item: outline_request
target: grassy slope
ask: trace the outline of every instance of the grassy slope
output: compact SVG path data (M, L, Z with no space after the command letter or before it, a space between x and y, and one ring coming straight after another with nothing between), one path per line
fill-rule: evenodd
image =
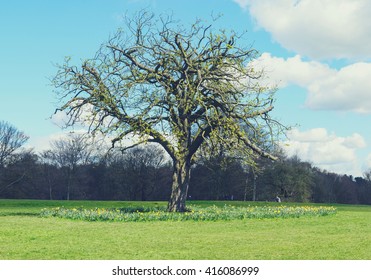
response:
M41 208L59 206L116 207L143 203L104 202L28 201L0 200L0 259L371 259L371 206L355 206L337 205L338 214L334 216L291 219L274 219L258 220L206 222L154 222L138 223L88 222L51 218L40 218L36 216ZM205 206L211 202L198 202ZM234 202L235 205L245 205L240 202ZM219 202L222 206L225 202Z

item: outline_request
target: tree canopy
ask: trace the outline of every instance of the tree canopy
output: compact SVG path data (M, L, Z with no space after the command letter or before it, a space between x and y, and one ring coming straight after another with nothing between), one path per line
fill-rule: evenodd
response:
M101 46L94 58L86 60L79 66L72 65L68 57L53 79L53 83L62 102L60 109L68 114L70 125L80 122L88 122L91 132L101 132L112 137L113 146L130 137L133 146L143 143L152 142L160 144L173 160L174 171L171 197L169 204L169 211L184 211L190 175L190 167L200 147L220 143L227 149L237 150L253 162L254 157L259 156L275 159L260 143L268 134L272 140L283 127L269 115L273 108L273 92L259 84L263 73L254 69L249 63L257 57L257 51L249 47L244 47L238 44L244 34L213 29L213 25L199 20L187 28L181 25L169 16L156 17L147 11L141 11L133 17L126 19L126 25Z

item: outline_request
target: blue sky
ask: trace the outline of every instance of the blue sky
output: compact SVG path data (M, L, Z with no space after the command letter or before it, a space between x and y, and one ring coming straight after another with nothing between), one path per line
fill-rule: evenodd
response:
M343 174L358 176L371 167L371 131L370 127L371 97L371 23L369 19L371 4L369 0L295 0L190 0L186 1L162 0L71 0L58 1L38 0L14 0L2 2L0 13L1 50L0 55L0 120L6 120L30 136L28 145L39 151L47 148L49 141L61 135L62 131L50 118L55 110L57 101L49 80L56 72L54 64L63 62L64 56L71 56L76 62L93 56L99 47L122 23L122 15L146 8L158 14L171 12L184 24L190 24L197 18L210 19L211 14L224 14L218 22L220 27L239 31L247 30L244 45L252 44L262 55L254 62L256 67L265 67L268 76L262 82L270 86L278 85L274 115L286 125L297 125L289 134L284 147L289 155L295 154L321 168Z

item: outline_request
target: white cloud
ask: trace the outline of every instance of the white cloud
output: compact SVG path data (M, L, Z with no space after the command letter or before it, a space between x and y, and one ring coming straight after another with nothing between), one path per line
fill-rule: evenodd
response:
M332 68L325 64L314 61L305 61L298 55L286 59L273 57L268 53L263 53L260 58L253 62L252 66L259 69L263 69L266 73L265 81L263 81L263 85L276 85L279 87L284 87L290 84L298 85L304 88L308 91L308 96L306 102L306 106L311 109L318 110L330 110L353 111L359 113L371 113L371 63L358 62L344 67L339 70Z
M65 130L47 135L43 136L36 137L32 137L27 145L27 148L31 148L36 152L42 152L51 149L51 143L58 140L62 139L66 139L67 136L72 133L79 134L86 134L87 130L78 129L80 130Z
M367 155L364 166L364 170L366 171L370 171L371 169L371 153Z
M263 53L258 59L252 62L251 66L255 68L258 71L262 69L265 73L266 83L271 86L276 85L279 87L284 87L290 84L295 84L304 87L306 87L314 81L328 76L337 71L326 65L315 61L308 62L304 62L299 55L286 59L272 56L270 53Z
M354 111L360 113L371 113L371 63L357 63L345 67L335 72L329 73L328 77L323 77L323 79L315 80L308 86L309 93L307 101L307 106L314 109L326 109L337 110Z
M247 9L248 5L250 0L232 0L235 2L243 9Z
M234 0L244 9L249 9L251 15L256 21L257 25L263 28L271 34L273 38L285 48L296 52L302 55L317 59L347 58L356 59L371 59L371 36L368 35L371 28L371 23L369 16L371 13L371 1L367 0L299 0L295 1L291 0Z
M51 118L52 123L58 126L59 127L65 127L68 122L69 118L65 112L63 111L58 111L53 114Z
M346 174L361 175L360 164L357 159L356 151L366 147L366 142L360 134L354 132L351 136L343 137L338 136L332 133L330 134L325 128L316 128L306 131L300 131L296 129L291 130L288 135L288 140L284 143L283 148L289 156L297 155L302 159L310 162L323 169L341 174Z

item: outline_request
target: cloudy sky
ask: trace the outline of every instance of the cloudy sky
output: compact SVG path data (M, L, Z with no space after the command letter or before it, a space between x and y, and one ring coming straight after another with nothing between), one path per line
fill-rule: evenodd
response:
M219 28L247 31L243 44L252 46L260 52L260 57L254 62L255 66L265 68L266 76L262 83L278 86L274 115L283 123L294 127L289 133L284 146L289 155L297 155L319 167L330 171L358 176L371 167L371 130L369 126L371 110L371 28L371 1L367 0L189 0L185 1L163 0L71 0L58 1L38 0L13 0L2 3L0 11L0 120L6 120L30 136L29 146L41 150L47 147L48 142L61 134L58 116L51 118L58 102L48 81L56 72L55 64L62 62L65 56L71 56L76 62L93 56L100 45L108 39L122 23L122 16L145 7L158 14L171 12L184 24L190 24L197 18L210 20L211 15L224 14L218 22Z

